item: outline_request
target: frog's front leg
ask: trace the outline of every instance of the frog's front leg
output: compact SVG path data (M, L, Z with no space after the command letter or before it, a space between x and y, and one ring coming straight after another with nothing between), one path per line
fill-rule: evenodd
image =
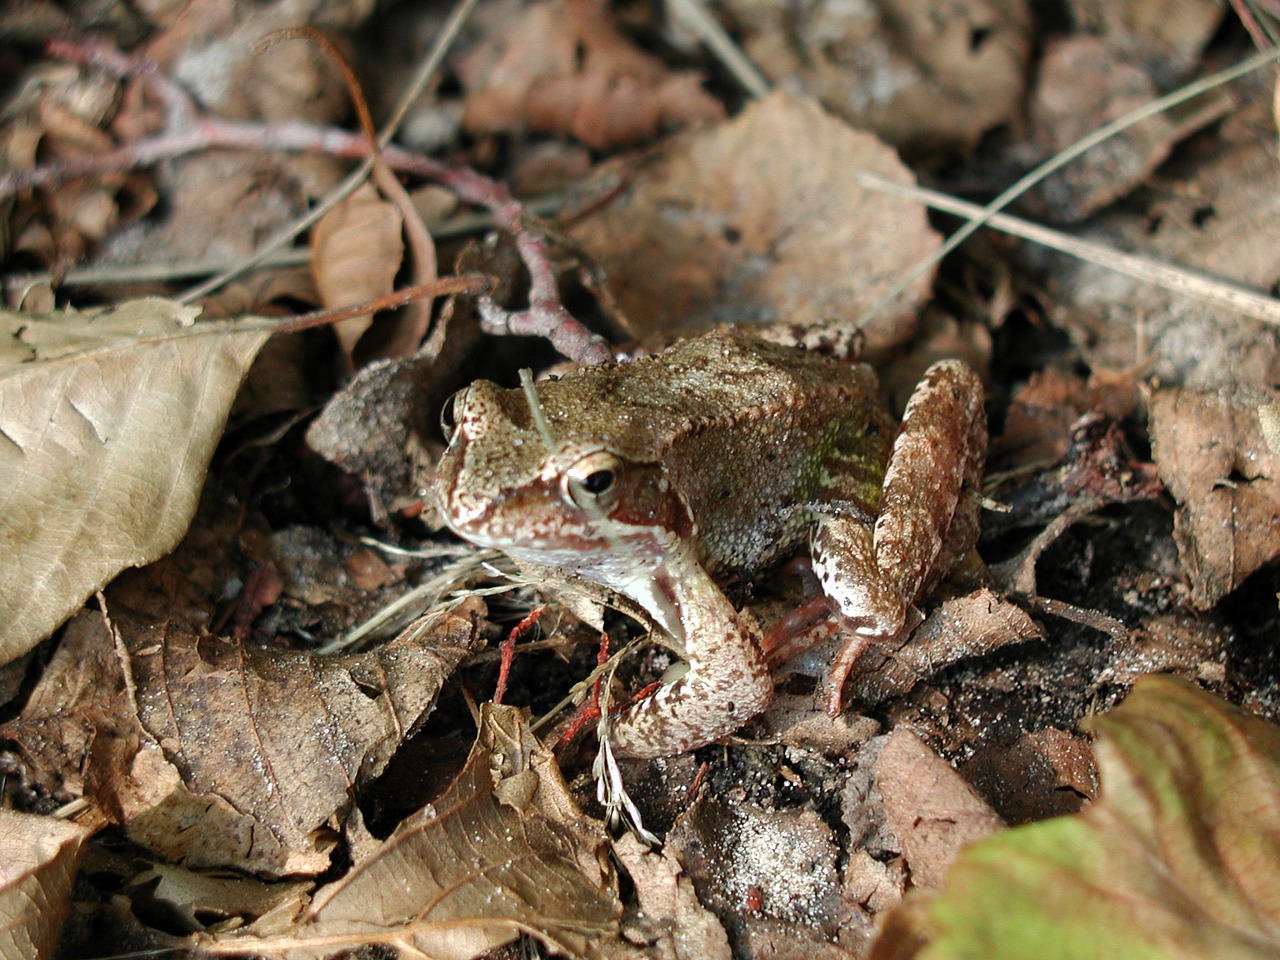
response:
M773 697L774 684L760 647L726 596L697 561L692 549L683 544L676 546L653 575L625 591L643 605L677 644L682 643L689 670L672 682L663 684L651 695L626 708L612 721L610 737L615 754L645 758L673 755L703 746L735 731L766 707Z
M915 616L914 604L972 548L977 539L981 475L987 440L982 385L975 372L963 362L952 360L933 364L911 397L889 459L874 529L858 516L834 515L821 518L813 541L814 569L836 614L852 634L835 659L828 682L828 706L838 712L842 685L859 654L872 642L890 640L909 626L907 618Z

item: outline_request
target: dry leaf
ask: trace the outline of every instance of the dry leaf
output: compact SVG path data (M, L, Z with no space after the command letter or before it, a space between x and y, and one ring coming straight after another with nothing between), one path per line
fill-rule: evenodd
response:
M268 883L231 872L198 872L169 864L155 863L131 877L127 888L131 904L140 914L159 910L171 921L180 921L188 933L228 924L236 924L271 913L296 914L302 907L312 885L309 879Z
M1246 577L1280 553L1280 456L1266 443L1259 413L1276 402L1276 391L1240 388L1232 391L1199 392L1173 389L1157 391L1150 399L1150 426L1154 459L1161 479L1178 502L1174 530L1183 566L1191 582L1193 605L1206 610L1242 583Z
M24 814L8 809L0 809L0 957L35 960L53 960L62 924L69 910L74 881L87 831L75 824L49 817Z
M86 770L95 729L95 713L123 691L125 679L110 636L98 611L82 610L68 623L53 655L19 715L0 726L0 735L16 744L25 763L27 782L45 795L65 801L84 795Z
M192 324L198 310L152 298L105 309L49 315L0 314L0 553L9 559L0 572L0 661L12 661L45 637L81 605L84 599L123 569L156 559L177 544L193 515L207 466L242 378L269 333L239 323Z
M641 328L635 332L653 341L719 324L855 327L865 309L939 245L921 206L859 187L854 172L863 169L898 182L912 181L892 150L869 135L851 129L812 103L776 93L722 126L675 137L629 172L629 188L599 214L586 219L573 233L609 274L624 312ZM926 274L866 330L869 348L899 341L910 333L916 306L930 294L931 278Z
M910 870L913 884L920 887L939 887L948 868L966 844L1003 828L1002 820L965 780L948 764L908 730L898 727L889 736L875 763L876 782L883 801L886 823L901 843L903 856Z
M716 916L699 901L692 882L671 851L652 851L632 833L625 833L614 844L612 849L634 884L640 913L630 922L629 938L653 944L661 960L730 960L732 954L724 928Z
M1227 12L1227 6L1216 0L1118 0L1071 0L1067 5L1075 23L1088 25L1091 32L1102 35L1117 54L1132 62L1143 64L1161 89L1165 89L1182 80L1201 63L1201 50L1212 38Z
M1159 261L1197 269L1262 292L1276 283L1275 238L1280 230L1280 171L1272 148L1258 134L1259 125L1268 122L1264 105L1256 102L1237 109L1214 130L1214 151L1188 153L1187 162L1162 168L1146 184L1145 216L1134 217L1132 210L1117 209L1094 218L1083 238ZM1265 385L1280 383L1280 335L1274 325L1243 315L1235 308L1204 301L1194 289L1176 294L1098 266L1053 258L1055 284L1051 312L1054 321L1072 334L1091 369L1121 371L1135 368L1168 384L1199 388L1238 383Z
M395 205L379 196L371 184L365 183L326 213L316 225L311 237L311 265L314 279L325 308L339 308L363 303L392 292L404 255L402 235L403 219ZM349 362L357 343L372 323L372 313L338 322L334 327Z
M373 853L342 879L319 891L309 912L290 931L267 937L252 928L245 935L225 938L215 945L228 951L284 952L289 958L323 956L344 945L375 944L399 950L403 956L436 960L468 960L515 939L522 932L535 937L554 953L576 958L606 957L617 935L621 909L611 882L598 871L583 874L582 863L596 863L605 838L571 809L573 820L563 818L564 804L572 805L551 756L538 745L517 710L485 705L479 738L463 770L442 797L406 821Z
M131 701L119 703L115 719L116 736L95 747L95 798L127 822L130 837L162 856L194 866L228 866L265 875L320 872L328 868L336 824L359 786L380 774L393 753L427 716L445 679L475 641L474 621L466 617L444 617L423 643L395 641L367 653L336 657L254 648L227 639L200 637L175 623L144 627L117 613L114 621L127 647Z
M962 768L966 779L974 785L1008 823L1022 823L1078 812L1084 802L1095 799L1098 791L1096 763L1086 737L1050 727L1030 733L1024 733L1014 744L992 744L980 749Z
M968 0L940 5L932 0L881 0L851 4L835 0L734 0L725 6L744 27L746 52L771 80L814 97L856 128L870 130L889 143L915 151L971 150L985 131L1018 117L1031 44L1031 19L1023 0Z
M1039 638L1041 630L1023 609L984 588L965 596L948 600L937 607L915 631L894 641L893 645L873 644L860 655L848 677L847 689L849 696L865 704L873 704L909 691L922 679L961 659L986 655L1008 645Z
M703 91L698 75L670 71L657 59L641 51L618 31L606 6L598 0L555 0L528 4L522 12L458 66L468 92L463 125L473 132L530 131L571 134L598 150L649 139L664 129L684 127L723 117L723 107Z

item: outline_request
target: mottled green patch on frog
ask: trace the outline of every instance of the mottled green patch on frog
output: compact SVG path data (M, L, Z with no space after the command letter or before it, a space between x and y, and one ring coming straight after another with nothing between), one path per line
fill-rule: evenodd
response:
M804 475L809 486L804 492L804 502L812 504L820 511L827 505L848 509L873 520L879 509L885 472L893 442L893 425L886 413L875 411L850 411L863 416L856 421L842 420L833 423L818 441Z

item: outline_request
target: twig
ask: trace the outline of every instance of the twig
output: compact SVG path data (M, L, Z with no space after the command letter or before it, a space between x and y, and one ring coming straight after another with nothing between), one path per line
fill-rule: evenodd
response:
M1269 323L1280 325L1280 301L1239 284L1185 268L1126 253L1087 241L1041 225L1005 214L989 214L985 208L930 189L896 183L871 172L861 171L857 175L861 183L874 190L912 198L940 210L970 218L970 224L981 221L993 228L1177 293L1216 303Z
M751 97L762 100L771 90L770 83L707 9L702 0L671 0L670 8L674 15L698 36Z
M607 342L573 318L560 301L545 236L526 225L526 209L499 183L472 170L455 168L391 145L381 148L381 158L390 168L440 183L465 202L488 208L497 227L511 233L531 278L530 308L513 314L484 297L480 302L482 321L489 332L545 336L565 356L581 364L597 364L613 358ZM343 185L361 183L373 165L371 144L364 135L299 122L269 123L230 120L194 114L191 129L137 141L86 161L0 174L0 199L22 189L53 184L69 178L131 169L214 147L291 152L311 152L365 159ZM290 240L347 194L337 190L299 221L295 222L238 265L185 292L178 298L187 301L208 293L271 254L280 246L275 240ZM106 63L112 67L151 75L145 66L104 50L79 46L74 51L76 59ZM188 96L171 84L170 97Z
M895 300L920 277L983 226L990 222L997 213L1032 187L1095 146L1136 124L1197 96L1245 75L1280 57L1280 47L1258 53L1231 67L1182 87L1100 127L1049 159L1004 190L967 223L948 238L940 248L910 271L864 313L863 322L879 313Z
M36 284L49 284L56 280L60 288L167 281L206 276L232 267L240 261L222 258L122 264L70 268L64 272L38 271L8 274L2 280L5 290L21 289ZM494 219L487 211L451 217L444 221L428 221L427 226L434 239L447 239L494 229ZM304 266L310 261L310 252L304 248L295 247L277 251L249 269L274 269ZM559 208L563 199L557 195L549 195L525 202L525 211L539 217L549 215Z

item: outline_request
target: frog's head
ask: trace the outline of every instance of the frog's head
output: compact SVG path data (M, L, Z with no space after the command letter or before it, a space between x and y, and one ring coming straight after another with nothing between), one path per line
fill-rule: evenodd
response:
M613 409L584 377L572 377L517 389L505 389L481 380L453 398L450 443L436 471L435 493L444 521L461 537L528 561L568 571L633 595L635 581L651 579L671 550L688 546L693 525L687 508L669 482L649 440L642 412Z

